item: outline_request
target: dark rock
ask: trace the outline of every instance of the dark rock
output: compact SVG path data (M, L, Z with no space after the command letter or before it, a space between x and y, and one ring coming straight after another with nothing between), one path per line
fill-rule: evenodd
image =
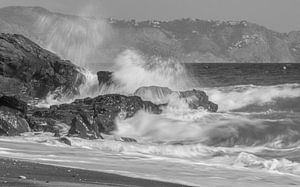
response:
M5 106L19 111L23 113L26 113L27 111L27 103L21 100L15 96L7 96L0 93L0 106Z
M98 129L98 126L93 124L91 124L87 121L85 120L81 117L75 117L72 121L71 125L71 129L69 131L68 136L73 136L82 138L87 139L96 139L101 137L102 138Z
M16 97L14 96L6 96L2 94L0 94L0 135L13 136L19 135L22 133L31 131L31 130L28 123L27 124L26 118L27 104Z
M126 142L131 142L132 144L132 142L136 143L137 141L135 139L126 137L121 137L120 140Z
M124 119L132 117L137 111L142 110L146 110L153 113L158 114L162 112L159 106L147 101L143 101L140 97L134 96L126 96L115 94L110 95L102 95L95 98L89 98L76 100L70 104L64 104L57 106L52 106L47 110L41 110L37 109L33 112L32 117L36 118L40 118L49 119L61 122L71 126L71 128L69 132L69 136L77 136L85 138L101 138L100 133L104 133L108 134L117 128L116 127L114 122L117 117Z
M32 131L37 132L47 132L54 133L56 137L60 137L67 134L66 132L61 132L60 126L61 122L53 119L40 117L35 117L27 114L26 119L29 125L32 130Z
M3 136L3 135L8 136L16 136L21 134L22 133L26 132L30 132L31 129L30 129L29 125L25 119L23 114L19 111L14 109L3 106L0 106L0 135Z
M71 146L71 140L66 137L61 137L60 139L59 137L59 142L65 143L66 144L70 146Z
M184 98L187 102L188 103L190 108L195 109L197 109L201 107L208 110L209 111L216 112L218 109L218 105L210 101L209 101L208 97L205 92L197 90L193 89L195 90L179 92L180 94L180 98Z
M109 85L113 84L112 75L114 74L111 72L104 71L101 71L97 72L97 73L99 84L100 85L105 84L109 86Z
M49 92L53 92L59 89L63 93L73 95L78 93L78 88L84 81L84 76L79 71L77 67L68 61L62 60L54 54L48 51L43 49L36 44L21 35L11 34L0 34L0 79L4 80L0 82L0 87L6 95L10 90L10 94L19 95L23 97L27 96L33 98L45 98ZM11 88L8 81L12 81L14 85L20 85L22 89Z

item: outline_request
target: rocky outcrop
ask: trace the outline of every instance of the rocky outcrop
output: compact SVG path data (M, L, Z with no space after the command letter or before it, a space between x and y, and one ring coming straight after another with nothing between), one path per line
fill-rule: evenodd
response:
M25 132L29 132L31 130L28 123L27 124L26 118L27 104L16 97L14 96L6 96L2 94L0 94L0 135L11 136L15 136Z
M84 76L79 71L77 67L68 61L62 60L54 54L48 51L43 49L36 44L21 35L11 34L0 34L0 88L4 93L9 94L19 95L23 98L45 98L49 92L54 92L55 90L59 90L63 93L73 95L78 93L78 88L84 81Z
M89 121L88 118L77 116L78 117L74 117L71 123L71 127L68 133L68 136L73 136L82 138L87 139L93 139L102 138L102 135L101 137L100 132L97 125L94 123Z
M108 95L102 95L95 98L88 98L76 100L72 103L52 106L49 108L37 108L32 106L28 107L26 103L15 96L8 96L1 94L0 97L0 135L5 135L9 136L18 135L25 132L34 131L51 132L55 134L55 136L62 137L66 135L89 139L103 138L100 133L109 134L116 129L115 121L117 118L124 119L132 117L137 112L140 110L144 110L156 114L158 114L162 112L159 106L147 101L143 101L140 97L134 96L125 96L116 94Z
M194 89L195 90L179 92L179 97L186 100L186 101L189 105L190 108L194 109L203 108L209 111L216 112L217 112L218 108L218 105L210 101L209 100L209 99L205 92L203 91L196 90Z
M189 108L193 109L197 109L202 108L212 112L216 112L218 109L218 105L210 101L208 97L205 92L197 90L184 91L176 92L178 91L173 91L167 87L163 87L151 86L149 87L142 87L135 91L134 95L141 97L144 100L153 102L157 104L168 104L172 99L177 98L185 100L185 101L189 106Z
M71 127L69 134L71 136L85 137L92 138L99 138L101 133L109 134L116 129L115 123L114 122L117 117L123 119L132 117L136 112L140 110L145 110L157 114L161 113L161 110L158 105L156 105L150 102L144 101L139 97L133 96L128 97L122 95L114 94L112 95L102 95L95 98L89 98L77 100L70 104L65 104L57 106L52 106L47 110L35 109L32 114L32 117L42 119L54 120L54 121L70 125Z
M0 93L0 106L2 106L10 108L20 112L24 114L27 112L27 103L21 100L15 96L8 96Z

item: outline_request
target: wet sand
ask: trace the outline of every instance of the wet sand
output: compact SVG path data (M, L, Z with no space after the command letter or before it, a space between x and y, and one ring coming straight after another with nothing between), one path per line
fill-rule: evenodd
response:
M61 167L54 166L35 163L26 162L13 159L4 158L0 158L0 187L16 187L20 186L25 187L70 187L74 186L76 187L113 186L124 187L122 186L131 187L182 187L186 185L172 183L162 182L151 180L132 178L114 174L103 173L101 172ZM20 175L21 176L25 176L27 179L21 179Z

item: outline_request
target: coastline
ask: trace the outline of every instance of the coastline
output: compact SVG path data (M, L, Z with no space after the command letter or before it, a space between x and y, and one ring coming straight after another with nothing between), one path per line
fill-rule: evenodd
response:
M102 172L79 169L42 164L24 161L22 161L15 159L0 157L0 186L5 187L26 186L35 187L33 186L57 187L82 186L86 187L103 186L122 186L130 187L128 186L139 187L151 187L155 186L157 187L161 186L166 187L185 187L186 185L144 179L134 178L119 175L115 174L110 174ZM19 176L25 176L27 179L20 179Z

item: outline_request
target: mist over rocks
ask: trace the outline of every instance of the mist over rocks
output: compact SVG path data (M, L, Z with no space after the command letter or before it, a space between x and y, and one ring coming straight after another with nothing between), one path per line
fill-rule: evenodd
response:
M62 60L54 54L48 51L43 49L33 42L21 35L13 34L7 34L1 33L0 38L0 87L2 91L8 94L20 95L23 99L28 98L28 100L36 98L43 99L51 92L59 90L66 95L75 95L79 93L78 88L84 81L84 76L80 73L79 68L70 62L71 61Z
M210 101L208 97L204 91L196 90L195 89L186 91L173 91L170 89L166 87L151 86L149 87L142 87L136 90L134 94L135 95L141 97L143 100L150 101L157 104L163 104L167 105L172 103L173 101L178 102L177 99L180 99L187 103L189 108L192 109L197 109L202 108L209 111L213 112L217 112L218 108L218 105Z

